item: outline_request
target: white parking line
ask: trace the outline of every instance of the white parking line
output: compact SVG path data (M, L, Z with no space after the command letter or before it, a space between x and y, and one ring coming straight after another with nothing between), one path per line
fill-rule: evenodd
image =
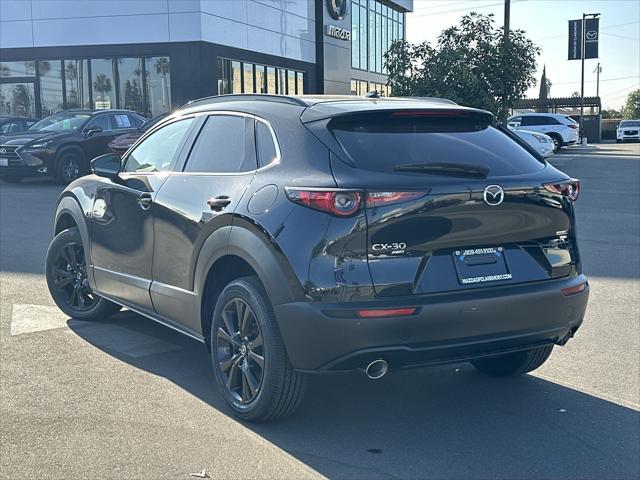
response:
M10 335L17 335L66 327L70 318L56 307L52 306L21 304L14 304L12 308Z
M109 323L101 323L71 319L56 307L52 306L21 304L13 304L10 331L11 336L71 327L82 327L74 331L78 336L99 348L113 351L136 358L173 351L182 350L182 346L135 330Z

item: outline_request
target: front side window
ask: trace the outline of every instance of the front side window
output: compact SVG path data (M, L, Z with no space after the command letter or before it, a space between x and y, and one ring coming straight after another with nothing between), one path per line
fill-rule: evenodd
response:
M108 131L112 130L112 128L109 119L109 115L99 115L93 119L87 126L85 130L88 130L95 127L98 127L102 129L102 131Z
M138 145L127 157L123 171L127 172L150 173L168 171L172 164L178 153L178 149L188 132L190 127L194 121L193 117L171 123L159 129L151 134Z
M200 132L187 161L184 171L189 172L212 173L234 173L251 171L256 169L255 157L251 154L256 148L247 148L252 138L253 120L243 116L227 115L211 115L206 121Z

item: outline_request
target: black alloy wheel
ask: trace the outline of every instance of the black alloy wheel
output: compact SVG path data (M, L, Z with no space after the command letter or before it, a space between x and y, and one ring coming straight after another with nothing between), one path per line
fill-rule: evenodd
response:
M250 421L268 421L290 414L300 403L306 386L306 375L293 369L290 363L269 298L258 277L243 277L232 281L218 295L214 292L215 306L211 319L211 328L209 333L211 358L215 380L225 401L238 417Z
M97 298L92 292L88 282L84 252L82 244L78 242L71 242L66 244L59 250L57 258L54 261L53 279L53 284L58 294L58 298L66 302L72 309L80 311L88 311L95 305Z
M120 306L94 293L89 283L85 253L82 237L77 227L73 227L58 233L49 246L46 257L46 278L48 287L53 300L62 311L70 317L82 320L102 320L121 310Z
M219 370L229 394L240 404L248 404L256 398L261 388L264 371L264 344L260 326L250 305L240 298L235 298L227 303L223 308L220 314L221 318L217 332L217 354Z
M74 180L80 176L80 167L79 163L77 159L74 155L65 155L61 160L61 178L64 182L69 183Z

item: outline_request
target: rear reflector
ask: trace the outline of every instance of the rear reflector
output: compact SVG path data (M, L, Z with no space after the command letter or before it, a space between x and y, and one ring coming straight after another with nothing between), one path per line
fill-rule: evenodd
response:
M561 290L562 294L565 296L569 296L583 292L586 288L586 283L583 283L576 286L565 288Z
M372 208L394 204L417 199L427 195L430 190L425 191L402 192L392 191L388 191L368 192L366 195L366 208Z
M375 318L384 317L405 316L412 315L416 312L416 308L414 307L412 308L383 309L359 310L357 313L360 318Z

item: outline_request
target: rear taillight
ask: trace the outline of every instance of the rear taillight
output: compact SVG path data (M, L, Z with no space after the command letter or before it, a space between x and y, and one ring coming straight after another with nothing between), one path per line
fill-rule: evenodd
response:
M329 189L310 189L286 188L288 198L293 201L302 205L338 216L349 216L355 213L360 209L361 205L362 194L356 191Z
M574 203L578 198L580 193L580 181L577 179L571 179L560 183L556 183L544 184L544 188L548 191L553 193L560 194L566 197Z
M576 124L567 124L568 127L574 129L578 129L578 125Z
M368 192L366 195L366 204L367 208L372 208L396 204L417 199L427 195L430 191L411 191L407 192L387 191L379 191L377 192Z

